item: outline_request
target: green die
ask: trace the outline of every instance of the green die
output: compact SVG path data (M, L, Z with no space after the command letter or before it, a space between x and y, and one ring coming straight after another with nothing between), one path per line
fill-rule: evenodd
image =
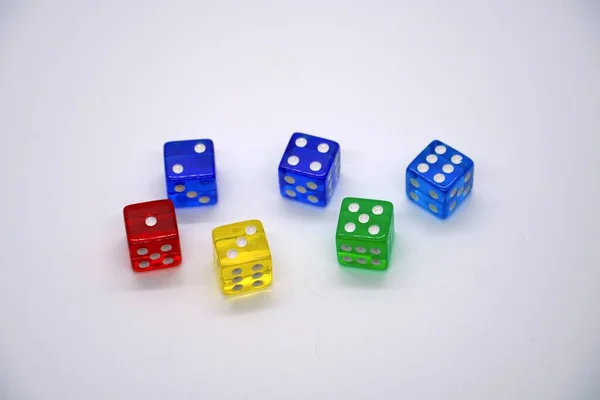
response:
M394 215L393 204L388 201L348 197L342 201L336 234L336 247L338 260L341 265L371 269L386 270L391 257L394 234Z

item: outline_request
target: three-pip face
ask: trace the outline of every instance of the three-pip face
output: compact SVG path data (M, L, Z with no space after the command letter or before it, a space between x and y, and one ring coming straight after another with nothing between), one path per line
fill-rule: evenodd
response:
M341 154L339 144L334 141L302 133L293 133L280 162L278 170L280 191L283 197L314 205L323 207L327 205L339 180L341 164Z

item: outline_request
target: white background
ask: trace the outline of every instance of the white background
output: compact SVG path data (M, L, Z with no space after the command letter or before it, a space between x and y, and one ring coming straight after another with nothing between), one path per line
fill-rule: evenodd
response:
M600 399L600 263L597 244L600 233L600 5L596 0L554 1L274 1L106 2L0 2L0 126L2 162L0 318L0 399L511 399ZM161 145L167 140L212 137L216 146L220 202L216 207L178 212L185 263L178 269L134 275L129 266L121 208L127 204L165 197ZM216 225L258 217L266 227L274 259L274 283L269 293L232 302L220 296L212 268L211 231ZM442 222L405 200L404 168L432 138L439 138L475 159L476 175L473 195L453 218ZM396 250L390 269L384 274L344 269L335 264L334 235L339 205L345 195L387 199L396 204ZM284 147L294 130L335 139L342 145L342 180L329 208L319 209L284 200L278 193L276 169Z

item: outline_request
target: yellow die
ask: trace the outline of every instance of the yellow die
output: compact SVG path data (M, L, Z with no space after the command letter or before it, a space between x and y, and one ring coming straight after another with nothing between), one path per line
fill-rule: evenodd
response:
M215 266L218 272L220 285L223 293L228 295L253 291L270 285L272 281L272 263L270 250L263 225L259 220L248 220L215 228L212 233L214 249L214 256Z

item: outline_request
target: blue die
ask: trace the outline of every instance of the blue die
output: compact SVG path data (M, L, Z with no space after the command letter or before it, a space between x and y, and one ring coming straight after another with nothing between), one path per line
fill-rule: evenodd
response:
M278 171L281 196L302 202L323 207L327 205L339 180L341 163L339 144L330 140L302 133L293 133L281 160Z
M447 219L471 192L474 175L474 163L469 157L438 140L434 140L411 162L406 171L406 191L408 198L441 219Z
M164 148L164 160L167 196L173 202L175 207L191 207L216 204L218 200L217 193L214 146L211 139L199 139L197 140L174 141L165 143Z

